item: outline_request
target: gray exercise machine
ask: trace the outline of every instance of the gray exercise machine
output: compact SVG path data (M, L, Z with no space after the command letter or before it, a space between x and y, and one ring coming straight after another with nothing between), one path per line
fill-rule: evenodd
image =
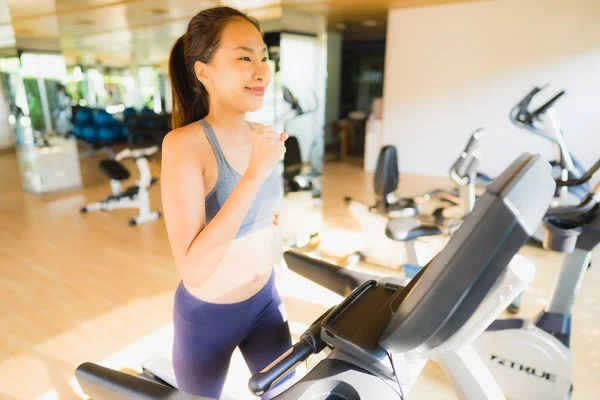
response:
M275 398L280 400L295 399L311 400L322 399L405 399L427 360L434 359L443 367L458 397L462 399L503 399L504 395L486 366L471 345L484 330L528 282L534 268L532 264L515 255L542 219L551 201L555 188L550 165L538 156L524 154L491 184L445 248L405 287L393 278L365 281L337 306L326 312L302 335L300 341L269 366L251 378L249 388L256 396L264 393L312 354L327 350L329 354L295 384ZM90 363L83 363L75 372L84 393L98 400L111 399L194 399L165 385L139 377L131 376ZM289 268L302 273L307 271L332 278L328 282L343 292L365 276L299 254L287 252L285 256ZM351 276L346 280L330 273L334 267Z
M561 91L533 111L529 110L531 103L548 85L541 87L535 87L516 105L510 110L510 119L515 125L528 131L545 140L549 141L555 146L556 154L556 159L551 162L555 179L566 180L578 179L583 176L585 170L575 156L569 152L563 135L563 131L557 114L553 108L557 101L565 95L565 90ZM555 205L563 205L578 204L582 198L590 191L590 186L585 184L580 186L561 187L557 189Z
M562 400L569 398L573 388L570 352L571 310L591 259L592 251L600 242L600 183L577 205L552 208L547 212L545 220L546 232L544 247L551 250L566 253L561 267L556 277L551 296L547 305L533 320L515 319L495 320L473 346L485 362L505 394L515 400L538 398Z
M421 196L413 198L398 198L394 193L397 189L399 175L395 148L384 147L381 151L375 176L375 189L378 202L373 206L368 207L350 198L345 198L351 211L361 225L361 231L365 232L365 248L346 257L348 264L352 265L363 259L371 260L374 264L390 265L388 253L382 250L381 244L386 238L379 229L383 223L375 221L375 217L368 218L365 210L394 219L394 229L386 235L392 235L394 240L403 242L407 253L406 263L409 267L422 265L414 246L417 240L425 237L452 233L472 208L476 199L476 191L478 187L483 187L492 180L478 171L480 158L479 145L482 134L481 128L473 132L465 148L455 163L450 169L450 176L457 186L456 190L433 190ZM556 149L556 159L550 162L553 167L553 174L556 180L573 180L582 178L585 171L574 155L569 152L563 134L559 119L554 109L556 102L564 96L565 92L561 91L537 108L533 109L532 104L546 87L535 87L510 110L510 119L515 125L552 143ZM577 204L589 191L589 184L584 183L580 185L560 186L555 195L553 205ZM540 224L532 238L534 244L542 244L545 229Z
M373 205L367 205L348 196L344 199L350 211L359 223L365 239L364 248L345 257L345 263L355 265L362 260L387 266L392 265L390 258L397 258L397 255L382 254L382 243L388 240L385 234L385 227L389 220L395 220L396 233L402 236L402 240L406 254L405 265L422 265L415 246L415 239L451 232L472 208L475 202L476 186L484 186L490 182L490 178L478 171L480 156L479 148L483 130L479 128L472 133L465 147L449 170L449 176L456 185L456 189L436 189L412 198L403 198L396 195L399 182L399 174L396 148L391 145L385 146L381 149L374 176L374 186L377 202Z
M416 251L411 243L420 237L447 234L451 234L453 230L451 224L449 228L444 228L443 224L444 218L439 218L431 225L426 229L422 229L406 230L406 221L403 219L392 219L388 223L385 230L387 237L393 240L405 243L407 248L412 248L415 253L416 260ZM589 187L589 182L600 169L600 160L599 160L579 178L568 180L556 179L557 188L567 187L578 187L580 188ZM545 241L548 234L547 231L553 228L547 223L543 223L537 228L532 238L536 238L541 243ZM508 306L507 311L512 314L518 314L522 296L520 295ZM404 264L405 275L410 278L422 267L418 265ZM550 208L547 217L550 217L554 211L554 208ZM455 229L460 220L453 220ZM543 247L553 250L549 245L543 245ZM587 194L583 199L587 199L592 194ZM572 251L565 251L566 254ZM556 201L556 196L552 202Z
M430 225L434 225L445 228L444 230L449 234L472 210L478 195L478 189L484 188L493 180L488 176L478 171L481 159L480 144L483 134L483 128L478 128L471 134L465 147L449 170L449 177L456 185L455 189L451 190L436 189L427 193L427 199L443 199L450 203L434 209L427 213L422 213L419 217L420 222Z
M590 191L588 180L581 179L586 175L586 171L567 147L558 117L553 107L564 95L566 91L561 91L536 109L530 112L531 104L548 85L541 88L535 87L511 109L510 119L516 125L554 144L556 149L556 159L549 162L553 167L553 175L556 180L570 181L570 184L558 185L552 205L561 205L578 204ZM386 232L396 240L415 240L420 237L441 234L450 234L472 209L477 197L476 188L486 185L492 180L487 176L478 172L480 157L479 147L482 129L477 129L471 136L464 150L450 170L450 177L457 186L458 195L452 197L457 191L433 190L429 195L442 196L447 200L458 205L442 206L428 213L420 213L419 218L428 228L422 229L417 234L409 232L410 222L404 221L395 221L393 230ZM531 238L534 243L541 244L544 239L545 229L541 224ZM434 228L439 227L439 232Z

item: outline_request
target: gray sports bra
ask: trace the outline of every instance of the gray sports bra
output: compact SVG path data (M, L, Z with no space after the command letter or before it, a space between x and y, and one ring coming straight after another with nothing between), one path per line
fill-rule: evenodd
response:
M281 176L274 170L272 174L264 181L237 234L236 239L266 227L272 224L272 218L273 214L278 208L282 200L283 192L283 182ZM213 129L205 120L198 121L203 127L207 138L215 155L218 169L218 176L217 181L213 189L206 195L205 200L206 221L207 225L216 215L230 195L233 190L239 181L242 175L233 169L226 159Z

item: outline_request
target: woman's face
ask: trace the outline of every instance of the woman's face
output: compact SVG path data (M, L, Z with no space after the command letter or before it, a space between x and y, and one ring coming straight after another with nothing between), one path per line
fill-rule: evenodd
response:
M201 76L205 86L209 92L211 105L218 102L221 107L232 108L241 112L249 112L258 110L262 107L265 92L271 80L271 71L267 61L266 47L260 33L253 24L241 18L236 18L228 23L222 33L220 44L210 64L197 63L196 74Z

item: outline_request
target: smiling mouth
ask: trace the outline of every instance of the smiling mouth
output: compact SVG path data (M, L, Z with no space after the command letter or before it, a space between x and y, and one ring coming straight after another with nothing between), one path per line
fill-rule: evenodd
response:
M246 87L245 89L249 91L253 94L259 96L263 96L265 92L265 88L261 87L253 87L255 88Z

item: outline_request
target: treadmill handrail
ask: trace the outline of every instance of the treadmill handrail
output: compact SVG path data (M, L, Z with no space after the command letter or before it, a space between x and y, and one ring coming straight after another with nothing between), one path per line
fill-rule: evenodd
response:
M332 307L315 320L311 325L301 336L299 340L291 348L262 370L251 377L248 384L249 389L254 395L259 396L263 394L295 369L298 365L306 360L310 355L319 353L326 347L326 343L320 337L322 323L325 319L335 307Z
M156 383L144 378L128 374L108 368L89 362L80 365L77 369L75 373L78 382L85 394L93 398L100 399L123 400L217 400L212 398L190 395L171 387Z
M373 279L372 275L354 271L334 265L322 260L316 260L304 254L289 251L284 253L284 259L290 270L312 281L318 281L323 283L320 285L342 296L346 297L357 287L369 280Z

